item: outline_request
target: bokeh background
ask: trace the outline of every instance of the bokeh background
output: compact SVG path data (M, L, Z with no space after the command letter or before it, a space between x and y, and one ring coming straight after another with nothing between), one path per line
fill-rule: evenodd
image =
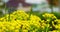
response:
M0 13L2 17L4 15L10 13L16 10L21 10L21 9L26 11L24 12L30 12L32 6L32 10L36 13L36 11L40 13L48 12L49 13L53 12L56 13L60 13L60 0L0 0Z
M60 0L0 0L0 32L60 32Z

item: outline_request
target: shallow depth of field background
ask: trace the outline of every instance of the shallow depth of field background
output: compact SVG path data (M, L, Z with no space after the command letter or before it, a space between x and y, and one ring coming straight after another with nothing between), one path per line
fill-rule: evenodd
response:
M0 0L0 24L1 24L0 28L0 32L60 32L60 0ZM15 27L14 25L15 23ZM17 25L17 23L18 23L18 24ZM4 24L5 24L5 25L4 26ZM24 26L24 24L25 24L25 25ZM11 26L10 27L10 25L11 25ZM11 29L10 30L10 28L11 28Z

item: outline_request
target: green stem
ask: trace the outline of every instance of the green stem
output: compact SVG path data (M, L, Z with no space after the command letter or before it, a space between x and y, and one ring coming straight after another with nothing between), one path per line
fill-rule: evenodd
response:
M32 4L29 16L29 20L33 11L32 9L33 5Z

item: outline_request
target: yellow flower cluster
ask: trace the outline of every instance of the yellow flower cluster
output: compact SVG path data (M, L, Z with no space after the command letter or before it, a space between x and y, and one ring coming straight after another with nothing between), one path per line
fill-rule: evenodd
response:
M51 32L60 32L60 19L56 19L58 18L53 14L47 13L46 12L43 16L45 20L45 23L50 24L48 26L54 30Z
M60 32L60 19L57 19L56 15L55 17L54 14L45 13L43 16L44 17L43 20L37 16L36 15L32 15L32 13L29 17L29 14L26 13L22 10L18 10L16 11L12 12L14 13L8 14L4 17L0 18L0 32L49 32L47 31L56 32Z
M54 14L45 13L43 16L43 17L48 18L56 18L56 16L54 16Z
M26 14L23 10L19 10L17 11L16 11L9 15L8 13L5 17L1 18L0 19L0 32L27 32L31 30L32 30L32 32L33 32L33 29L35 32L36 29L40 28L41 24L40 26L39 20L40 21L42 20L38 17L34 15L31 15L30 19L28 14ZM29 17L29 21L28 19ZM33 28L32 27L33 25ZM36 28L34 28L34 27L35 27ZM32 29L31 29L31 28L32 28Z
M54 25L56 29L59 29L60 31L60 19L56 19L55 22L58 24Z

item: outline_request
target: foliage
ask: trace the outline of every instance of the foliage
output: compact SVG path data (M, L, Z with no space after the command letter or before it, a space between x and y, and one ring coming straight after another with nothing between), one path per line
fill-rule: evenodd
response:
M35 14L31 14L29 18L29 14L28 14L22 10L18 10L16 11L15 11L9 15L8 13L5 17L0 18L0 32L51 32L49 31L54 32L60 32L60 19L57 19L57 18L54 14L50 13L45 13L40 15L43 17L41 20L40 16L36 16Z

